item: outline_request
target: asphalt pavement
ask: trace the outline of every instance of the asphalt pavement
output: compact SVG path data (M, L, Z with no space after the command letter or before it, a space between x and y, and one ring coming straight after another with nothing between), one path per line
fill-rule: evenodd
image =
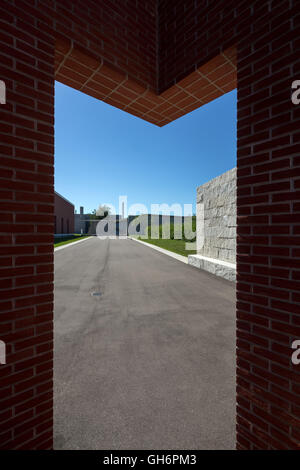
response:
M235 445L235 293L234 284L185 264L129 239L103 240L93 238L55 253L55 408L54 415L55 449L233 449Z

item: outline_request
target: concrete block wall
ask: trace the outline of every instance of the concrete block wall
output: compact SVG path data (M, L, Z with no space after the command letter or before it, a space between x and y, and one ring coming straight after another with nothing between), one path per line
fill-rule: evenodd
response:
M236 263L236 167L198 187L197 190L197 206L203 203L204 213L204 244L197 251L198 254L219 260L228 261L232 263ZM198 216L197 223L198 238L201 240L201 220Z

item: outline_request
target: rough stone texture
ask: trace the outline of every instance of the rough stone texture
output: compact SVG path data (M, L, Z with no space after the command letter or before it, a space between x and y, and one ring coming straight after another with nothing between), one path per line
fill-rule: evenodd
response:
M230 281L236 281L236 267L231 263L225 262L227 263L221 261L217 262L214 260L206 258L200 255L188 255L188 264L211 273L217 276L222 277Z
M236 168L234 168L217 177L197 188L197 250L198 254L212 258L235 263L236 261ZM204 244L200 242L202 236L203 224L201 224L200 207L203 203L204 211Z

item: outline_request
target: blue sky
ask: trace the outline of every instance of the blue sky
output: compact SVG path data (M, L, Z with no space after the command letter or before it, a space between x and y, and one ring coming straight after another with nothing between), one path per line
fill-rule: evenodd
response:
M236 165L236 91L231 92L162 128L157 127L138 118L59 83L56 83L55 112L55 190L74 203L75 207L79 212L79 206L84 206L86 213L105 203L113 204L118 210L118 197L124 195L128 196L128 206L139 203L150 209L151 204L195 204L196 196L196 187L230 169Z

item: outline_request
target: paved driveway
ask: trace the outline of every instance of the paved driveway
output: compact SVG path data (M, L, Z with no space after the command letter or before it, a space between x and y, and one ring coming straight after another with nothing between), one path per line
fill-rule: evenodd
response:
M235 398L235 327L234 288L233 284L187 265L131 240L101 240L93 238L55 253L55 449L234 449ZM98 292L100 296L92 296L91 292Z

